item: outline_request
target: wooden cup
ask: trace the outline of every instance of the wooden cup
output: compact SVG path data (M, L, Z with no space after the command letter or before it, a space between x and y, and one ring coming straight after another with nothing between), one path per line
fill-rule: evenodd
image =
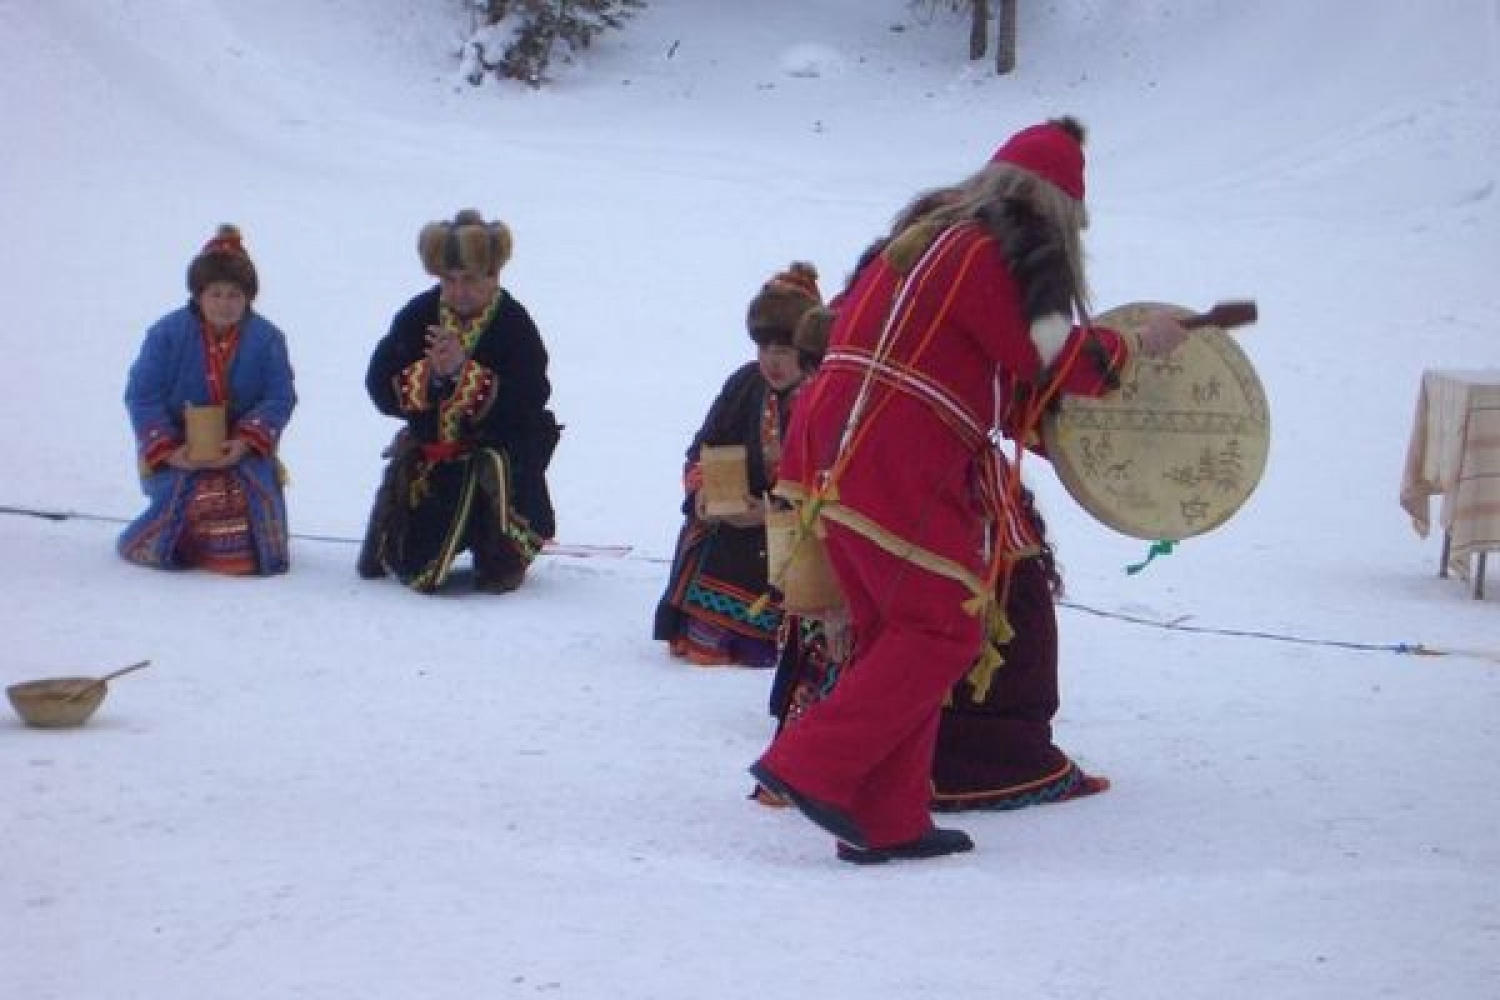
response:
M749 509L748 459L746 446L740 445L715 446L705 445L700 448L699 461L703 476L702 495L704 513L709 516L729 516L747 513Z
M227 433L225 406L216 404L202 406L187 404L184 413L187 456L195 462L212 461L221 457Z

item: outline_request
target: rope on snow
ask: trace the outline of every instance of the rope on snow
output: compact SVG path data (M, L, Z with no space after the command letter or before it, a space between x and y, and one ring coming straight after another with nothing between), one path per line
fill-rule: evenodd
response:
M1445 649L1418 643L1370 643L1292 635L1267 631L1238 629L1185 624L1185 619L1160 620L1097 608L1066 600L1058 602L1059 606L1092 615L1165 630L1339 648L1360 651L1386 652L1422 656L1460 656L1500 663L1500 654L1479 649Z
M1091 615L1164 630L1338 648L1359 651L1382 652L1429 657L1456 656L1500 663L1500 653L1476 649L1443 649L1419 643L1370 643L1292 635L1268 631L1226 628L1186 624L1184 618L1161 620L1098 608L1072 601L1060 600L1057 606ZM68 510L62 511L0 505L0 515L27 516L56 521L78 520L122 524L128 523L128 519L116 516ZM559 555L588 555L607 551L633 559L666 563L665 559L631 554L628 546L574 546L560 545L553 552ZM346 544L358 544L361 540L344 536L293 532L291 537L306 541Z
M603 557L628 558L640 561L668 562L659 558L633 554L632 546L579 544L563 542L550 542L542 548L542 555L582 558ZM119 516L68 510L56 510L0 505L0 515L27 516L59 522L74 520L126 525L131 519ZM301 541L359 545L363 539L345 536L291 531L290 537Z

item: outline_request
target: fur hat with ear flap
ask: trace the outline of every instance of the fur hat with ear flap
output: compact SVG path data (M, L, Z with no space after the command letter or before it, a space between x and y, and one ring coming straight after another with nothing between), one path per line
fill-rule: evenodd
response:
M812 264L804 262L794 262L784 271L778 273L765 283L748 305L746 321L751 338L759 345L764 346L772 344L791 345L798 322L807 311L822 305L822 297L817 284L818 272Z
M794 331L792 345L799 351L799 359L806 368L816 368L821 362L827 350L831 329L835 315L833 310L825 306L817 306L805 312L800 319Z
M495 277L510 259L513 246L511 231L504 222L497 220L486 222L476 209L463 209L450 221L433 221L424 226L419 233L418 246L419 255L426 271L437 278L457 269Z
M221 281L232 283L243 291L247 299L253 301L258 293L258 274L243 245L242 236L238 228L231 224L220 224L214 236L207 241L198 255L190 262L186 276L186 283L192 297L197 298L209 284Z

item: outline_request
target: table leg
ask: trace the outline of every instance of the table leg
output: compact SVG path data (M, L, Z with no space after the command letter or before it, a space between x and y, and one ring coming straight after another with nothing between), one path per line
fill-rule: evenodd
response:
M1473 593L1474 599L1482 599L1484 592L1484 581L1486 569L1486 561L1487 553L1481 550L1477 557L1477 566L1475 571Z
M1451 546L1451 532L1444 531L1440 557L1439 574L1439 578L1448 578L1449 557Z

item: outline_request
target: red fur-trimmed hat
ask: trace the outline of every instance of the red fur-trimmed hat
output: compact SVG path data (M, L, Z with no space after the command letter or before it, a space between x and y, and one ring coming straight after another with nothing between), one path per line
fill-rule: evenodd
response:
M1074 199L1082 202L1085 192L1084 128L1073 117L1063 117L1032 126L1016 133L997 149L991 158L991 163L1008 163L1041 177Z
M233 224L222 224L190 263L186 276L187 286L194 299L209 285L217 281L225 281L237 285L245 294L247 299L253 300L258 292L258 277L255 267L244 247L241 232Z

